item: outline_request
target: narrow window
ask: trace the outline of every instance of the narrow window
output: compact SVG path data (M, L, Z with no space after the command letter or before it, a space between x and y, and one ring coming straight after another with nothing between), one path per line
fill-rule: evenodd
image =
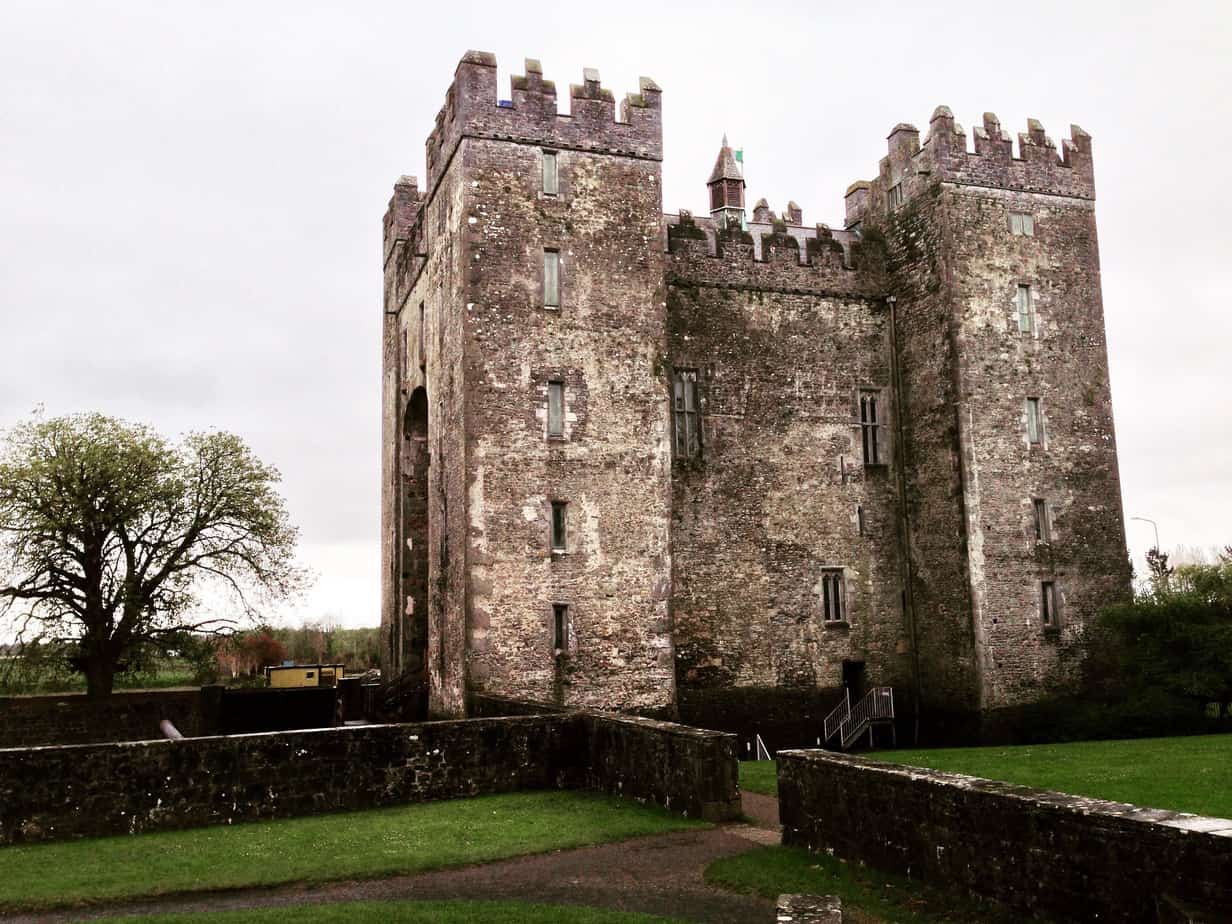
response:
M734 206L741 206L741 182L737 180L728 180L726 184L727 190L726 198L727 200L727 205Z
M1035 537L1038 542L1051 542L1051 531L1047 501L1041 498L1034 498L1033 503Z
M419 306L418 333L418 349L419 367L422 372L426 369L425 328L425 303L421 302Z
M1034 227L1033 216L1026 214L1022 214L1023 232L1024 236L1034 236Z
M564 431L564 383L560 381L548 381L548 437L563 437Z
M559 290L559 275L560 255L558 250L544 250L544 307L555 308L560 307Z
M830 623L844 621L846 617L845 610L845 600L842 569L830 569L823 572L822 577L822 593L823 615L824 621Z
M721 209L724 204L724 189L722 184L716 183L710 187L711 193L711 210L714 211Z
M552 511L551 526L551 551L560 552L566 551L566 521L567 503L563 501L552 501L551 506Z
M881 464L882 455L881 438L881 424L878 403L879 393L871 391L863 391L859 396L863 459L865 465L876 465Z
M1033 236L1034 228L1033 215L1022 213L1010 213L1010 229L1012 234L1016 236Z
M862 505L857 505L856 511L857 515L858 536L864 536L866 531L865 516Z
M553 604L553 646L557 654L568 651L568 604Z
M1018 328L1021 333L1031 333L1033 329L1033 305L1032 290L1030 285L1017 285L1017 304Z
M1043 581L1041 585L1041 617L1044 627L1055 627L1059 624L1056 597L1055 584L1051 581Z
M697 392L697 371L680 369L675 371L673 385L673 410L676 458L681 459L699 458L701 454L701 447Z
M902 187L901 182L891 186L888 192L888 208L891 210L901 205L903 199Z
M558 194L557 154L552 151L543 151L543 168L542 181L544 194L554 196Z
M1043 437L1043 422L1040 401L1039 397L1027 397L1027 427L1028 443L1033 444L1041 444Z

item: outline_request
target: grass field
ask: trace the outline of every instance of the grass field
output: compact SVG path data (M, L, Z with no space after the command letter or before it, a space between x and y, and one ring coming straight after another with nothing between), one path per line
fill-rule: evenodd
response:
M494 921L533 924L670 924L669 919L578 906L542 905L513 902L434 901L430 902L395 902L391 901L306 905L235 911L110 918L111 924L281 924L286 921L294 921L298 924L356 924L360 922L388 922L392 924L483 924Z
M868 756L887 761L956 772L1068 793L1232 819L1232 734L1184 737L1088 742L1024 746L877 752Z
M1232 734L1002 747L873 751L865 756L878 760L954 772L1062 792L1232 819ZM747 791L776 795L776 765L769 761L745 761L740 765L740 784Z
M811 853L802 848L770 846L723 858L710 864L705 871L706 881L722 888L774 898L783 892L839 896L843 903L845 919L865 921L871 919L892 924L947 922L967 924L1009 924L1013 919L952 893L928 888L922 882L888 874L857 864L850 864L829 855ZM850 914L855 909L865 912L867 917Z
M777 796L777 764L773 761L741 761L739 769L739 782L742 790L772 796Z
M0 848L0 909L30 909L192 891L386 877L677 830L701 825L650 807L591 793L550 791L519 793L238 825Z

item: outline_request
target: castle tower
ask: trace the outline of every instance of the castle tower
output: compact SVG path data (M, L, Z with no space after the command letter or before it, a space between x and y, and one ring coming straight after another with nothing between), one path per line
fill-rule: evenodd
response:
M659 363L664 351L660 90L647 78L619 107L591 68L571 90L571 116L558 115L555 86L530 59L504 104L498 102L495 59L472 51L463 58L427 146L428 180L413 217L396 199L386 233L398 235L403 211L415 225L387 262L386 303L386 494L402 498L386 515L386 636L403 651L390 653L391 663L413 671L420 638L426 638L425 680L431 714L463 715L469 691L580 705L655 710L674 703L673 658L668 615L670 469L667 386ZM387 448L396 432L403 432L400 452Z
M745 216L745 183L740 165L724 134L719 153L707 184L710 198L710 214L720 227L731 225L742 228Z
M1074 125L1059 151L1035 119L1018 139L1018 157L995 115L985 113L971 152L949 108L937 108L923 144L914 125L895 126L876 180L849 188L847 226L881 233L887 242L895 356L905 456L905 530L923 699L934 708L985 712L1038 700L1072 685L1080 662L1082 633L1100 606L1127 596L1129 582L1103 320L1090 136Z

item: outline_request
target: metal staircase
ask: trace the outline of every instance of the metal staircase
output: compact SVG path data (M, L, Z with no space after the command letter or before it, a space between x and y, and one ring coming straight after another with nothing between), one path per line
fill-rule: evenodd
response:
M826 744L836 737L841 750L848 750L867 729L869 736L869 745L873 744L873 728L878 725L889 725L896 745L894 722L895 715L892 687L874 687L852 707L849 689L845 690L843 699L824 720L824 732Z

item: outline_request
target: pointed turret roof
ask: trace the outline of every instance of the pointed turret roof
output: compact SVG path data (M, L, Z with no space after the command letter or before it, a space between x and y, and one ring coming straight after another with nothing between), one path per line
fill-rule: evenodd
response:
M743 181L742 173L733 151L728 142L727 136L724 134L722 141L722 146L707 184L711 184L724 179L737 179Z

